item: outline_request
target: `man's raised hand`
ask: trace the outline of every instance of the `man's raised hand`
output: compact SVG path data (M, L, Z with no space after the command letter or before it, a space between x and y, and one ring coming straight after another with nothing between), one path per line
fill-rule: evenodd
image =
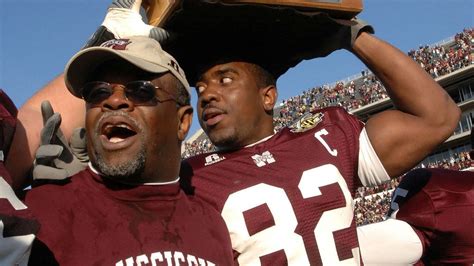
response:
M149 25L143 21L140 11L142 0L113 0L109 7L103 23L91 37L84 47L85 48L94 46L98 46L104 42L112 39L125 38L133 36L147 36L156 40L162 44L169 40L170 34L165 30L159 27L156 27Z
M86 149L85 132L83 128L75 130L71 138L71 145L65 138L60 128L61 121L61 117L59 113L55 114L49 101L44 101L41 106L44 127L41 132L41 144L36 153L33 171L33 176L34 180L60 180L69 177L82 170L87 166L88 158Z
M349 20L337 19L331 18L327 13L320 13L317 19L318 23L324 24L328 29L324 35L310 36L317 41L312 52L314 57L324 57L339 49L344 49L351 50L356 39L363 32L374 33L374 30L372 26L363 20L356 18Z

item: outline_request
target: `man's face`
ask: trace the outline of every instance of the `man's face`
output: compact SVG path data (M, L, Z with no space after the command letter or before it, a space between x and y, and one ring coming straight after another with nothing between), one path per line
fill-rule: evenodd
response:
M272 119L266 112L263 102L263 97L256 78L251 64L243 62L232 62L216 65L206 70L201 76L195 86L198 96L197 108L198 112L198 118L201 126L215 146L222 148L238 148L255 142L268 135L268 128L262 127L263 120Z
M176 87L174 78L170 73L146 79L141 71L127 64L109 64L104 67L99 68L93 80L98 81L103 81L113 84L113 94L97 105L87 104L86 123L89 156L93 165L104 175L127 182L152 182L158 180L146 180L153 177L151 173L162 171L166 175L167 163L176 168L171 159L177 157L179 162L178 118L176 102L172 100L159 103L144 105L137 105L132 99L125 97L124 85L130 82L138 80L149 80L156 86L168 91L171 95L176 96ZM157 98L164 99L170 99L169 95L155 89Z

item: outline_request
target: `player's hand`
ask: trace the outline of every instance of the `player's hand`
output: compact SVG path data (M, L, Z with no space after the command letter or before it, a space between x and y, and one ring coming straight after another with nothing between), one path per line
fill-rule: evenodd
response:
M94 46L98 46L104 42L112 39L123 38L134 36L147 36L156 40L162 44L169 40L170 34L162 28L149 25L144 22L140 13L140 11L142 0L113 0L109 8L102 24L92 36L83 48L86 48Z
M85 130L82 128L76 129L71 136L71 144L68 143L59 127L61 123L61 117L59 113L54 113L49 101L44 101L41 106L44 126L41 132L41 144L36 153L33 171L33 176L34 180L58 180L67 178L86 168L88 160L85 138Z
M366 22L360 19L355 18L350 20L336 19L331 18L328 14L324 13L320 13L321 20L329 29L328 33L323 36L319 36L318 41L315 48L315 57L324 57L335 51L340 49L344 49L351 50L356 39L360 33L365 32L374 33L373 27Z
M16 126L16 121L17 109L12 100L8 97L4 91L0 89L0 161L4 161L7 155L12 141Z

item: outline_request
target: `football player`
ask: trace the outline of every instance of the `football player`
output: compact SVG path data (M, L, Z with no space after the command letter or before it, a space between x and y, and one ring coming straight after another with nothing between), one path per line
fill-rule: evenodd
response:
M341 108L333 107L318 110L302 119L296 127L284 129L277 133L273 133L272 114L277 94L274 80L271 73L256 62L234 59L217 63L202 71L195 86L198 94L197 112L200 124L212 142L219 148L218 152L199 155L185 161L181 173L182 181L188 180L189 191L204 199L220 211L228 226L237 262L242 265L253 264L289 264L296 265L317 264L358 263L360 254L353 216L353 197L357 187L381 184L411 168L433 148L452 133L459 115L459 109L438 84L413 61L397 49L367 32L363 31L355 35L353 42L345 47L359 57L382 81L398 109L383 112L370 118L365 125ZM429 98L447 108L451 115L438 120L439 113L433 105L428 104Z

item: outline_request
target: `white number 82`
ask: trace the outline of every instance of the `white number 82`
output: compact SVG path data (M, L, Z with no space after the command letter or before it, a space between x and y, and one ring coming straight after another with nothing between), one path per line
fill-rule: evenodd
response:
M297 220L290 201L284 190L281 188L262 183L253 186L231 194L223 207L222 214L230 233L233 247L240 254L238 261L240 265L260 265L260 257L280 250L285 252L289 265L310 265L302 237L295 232L297 225ZM320 187L336 183L341 187L347 206L324 212L314 228L314 234L322 262L327 265L358 265L360 260L360 253L358 247L352 249L353 257L342 261L339 260L334 239L332 232L351 227L353 216L352 198L345 181L337 168L333 165L327 164L303 172L298 187L304 199L322 195ZM243 213L265 203L270 210L274 220L274 225L250 236L245 221Z

